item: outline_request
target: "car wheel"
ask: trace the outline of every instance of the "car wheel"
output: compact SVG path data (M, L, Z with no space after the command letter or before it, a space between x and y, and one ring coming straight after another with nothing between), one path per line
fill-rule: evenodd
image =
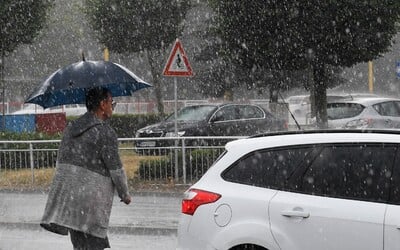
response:
M243 245L239 245L232 248L229 250L268 250L265 248L257 245L251 244L241 244Z

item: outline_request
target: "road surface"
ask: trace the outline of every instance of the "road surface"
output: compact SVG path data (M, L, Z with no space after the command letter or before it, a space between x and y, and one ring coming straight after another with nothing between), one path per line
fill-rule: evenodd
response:
M146 193L133 194L133 201L129 206L119 202L118 196L114 198L114 204L111 215L110 222L109 237L112 249L118 250L133 249L163 249L168 250L176 248L176 231L180 213L181 194ZM0 250L33 250L37 249L44 250L71 250L72 246L68 236L63 236L48 232L40 228L39 224L44 208L47 197L46 193L33 192L29 193L25 192L21 193L17 192L0 192Z

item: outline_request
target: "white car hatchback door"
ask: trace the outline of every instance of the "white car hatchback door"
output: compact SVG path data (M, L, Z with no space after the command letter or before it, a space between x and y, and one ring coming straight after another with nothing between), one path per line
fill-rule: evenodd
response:
M389 197L389 186L393 164L396 153L396 145L373 143L348 143L340 144L314 145L315 149L292 176L285 191L279 191L271 201L269 209L272 234L282 250L338 250L352 250L356 249L371 250L383 249L383 222L385 217L386 203ZM395 249L393 246L384 250Z
M375 250L382 249L383 243L383 221L386 205L384 204L322 197L320 196L297 194L286 192L279 192L274 198L271 203L270 211L271 217L271 229L276 240L282 250L322 250L352 250L356 249L371 250Z
M388 205L388 206L385 218L384 240L384 248L385 250L390 249L399 249L400 235L400 206L398 205Z
M384 250L391 249L399 249L400 235L400 164L399 166L400 160L400 152L397 153L396 161L393 166L395 166L392 177L391 190L390 195L389 204L386 211L385 221L384 226L385 226L384 233Z

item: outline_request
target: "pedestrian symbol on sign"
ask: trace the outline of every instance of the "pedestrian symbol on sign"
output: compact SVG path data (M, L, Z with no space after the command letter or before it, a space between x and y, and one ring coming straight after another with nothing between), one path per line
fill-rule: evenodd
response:
M180 55L181 54L177 54L176 64L179 69L180 69L184 66L181 65L181 60L182 62Z

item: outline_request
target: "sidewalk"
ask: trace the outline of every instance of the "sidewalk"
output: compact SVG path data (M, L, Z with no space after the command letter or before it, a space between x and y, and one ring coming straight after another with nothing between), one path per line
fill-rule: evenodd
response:
M114 233L136 234L143 235L159 235L176 234L177 227L180 214L181 195L177 193L170 194L158 193L132 193L133 201L129 206L119 202L118 197L114 197L114 202L111 214L109 232ZM0 227L16 229L20 228L36 230L40 228L39 223L42 216L47 198L47 193L31 192L16 192L0 191Z

